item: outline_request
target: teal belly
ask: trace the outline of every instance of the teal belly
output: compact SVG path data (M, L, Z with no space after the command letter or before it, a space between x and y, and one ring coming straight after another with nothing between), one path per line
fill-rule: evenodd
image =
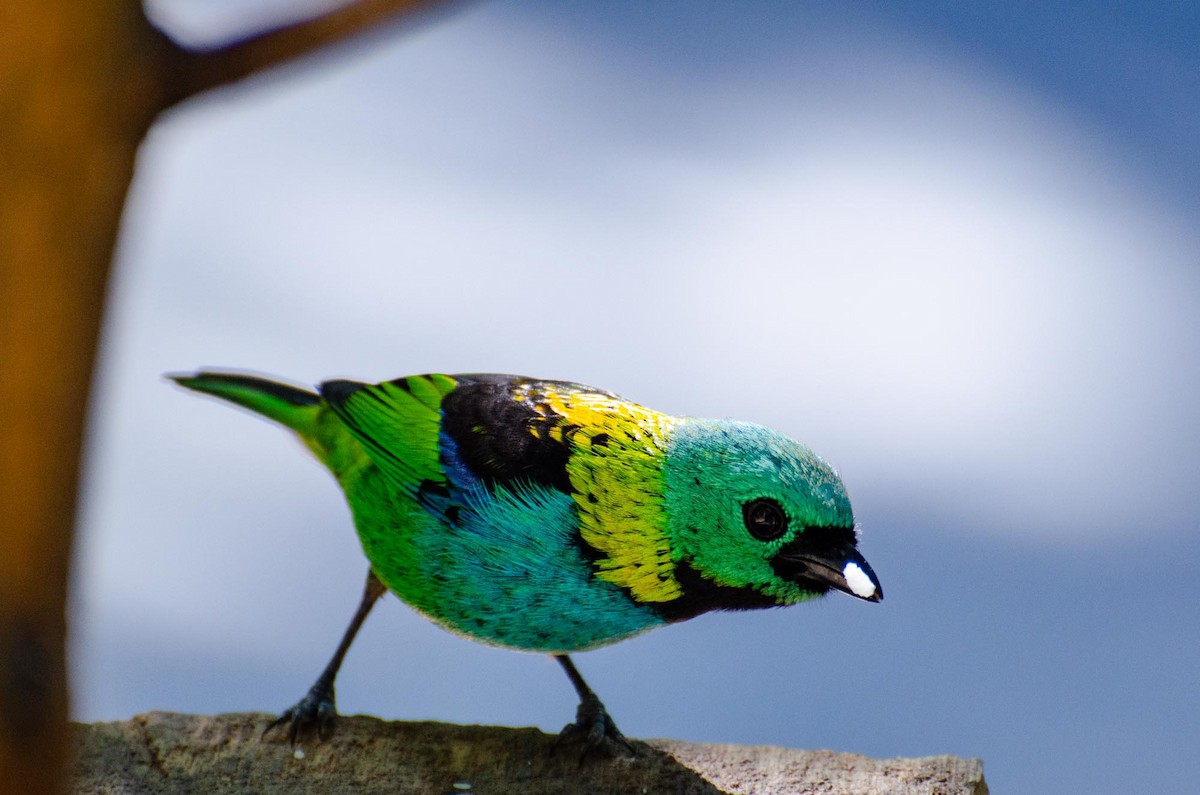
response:
M355 514L364 549L378 577L408 604L444 628L482 642L521 650L563 653L591 649L610 644L665 623L657 611L633 601L621 588L592 576L592 564L582 556L574 536L575 510L572 498L555 490L524 493L476 494L458 514L459 523L448 523L406 498L390 500L393 510L385 516Z

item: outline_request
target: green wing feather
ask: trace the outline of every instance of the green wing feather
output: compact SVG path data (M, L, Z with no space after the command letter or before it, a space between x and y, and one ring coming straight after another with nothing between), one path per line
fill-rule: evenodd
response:
M439 436L441 424L441 400L457 386L454 378L440 373L403 378L374 385L350 381L328 381L320 386L321 395L354 437L362 444L371 460L396 484L411 494L431 484L444 485L446 481L439 462Z

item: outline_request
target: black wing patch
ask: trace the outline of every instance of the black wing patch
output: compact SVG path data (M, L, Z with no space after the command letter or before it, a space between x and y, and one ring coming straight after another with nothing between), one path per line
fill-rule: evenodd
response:
M570 454L568 446L559 438L552 438L548 431L563 422L563 418L535 400L516 400L513 387L523 384L537 384L536 380L498 376L456 375L460 385L442 401L442 428L456 444L458 455L464 465L490 488L520 480L535 482L568 493L572 491L565 467Z

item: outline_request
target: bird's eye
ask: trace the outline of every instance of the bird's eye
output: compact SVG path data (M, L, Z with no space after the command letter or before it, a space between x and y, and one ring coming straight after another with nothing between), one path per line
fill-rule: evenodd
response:
M769 498L758 498L743 504L743 517L745 525L750 534L760 541L770 541L778 538L785 534L788 528L788 516L776 500Z

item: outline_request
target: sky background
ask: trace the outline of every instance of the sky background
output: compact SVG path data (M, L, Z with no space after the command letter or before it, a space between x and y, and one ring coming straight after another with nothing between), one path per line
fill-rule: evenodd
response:
M1200 777L1200 614L1195 594L1200 436L1200 12L1181 4L1100 9L1096 4L656 2L557 3L524 1L464 4L327 57L200 99L163 118L143 147L120 242L93 404L72 609L75 716L117 720L145 710L277 711L298 700L326 662L358 600L365 565L337 486L283 430L166 385L161 374L207 366L249 369L308 384L336 376L376 381L429 370L513 372L592 383L667 413L757 420L804 441L840 469L887 600L876 606L841 596L784 610L703 616L575 659L627 735L844 750L882 757L951 754L982 757L993 792L1185 791ZM488 648L442 632L390 597L371 614L337 681L342 713L559 728L574 714L575 694L549 658ZM227 3L163 0L151 9L180 38L209 43L262 24L293 3L261 3L250 18Z

